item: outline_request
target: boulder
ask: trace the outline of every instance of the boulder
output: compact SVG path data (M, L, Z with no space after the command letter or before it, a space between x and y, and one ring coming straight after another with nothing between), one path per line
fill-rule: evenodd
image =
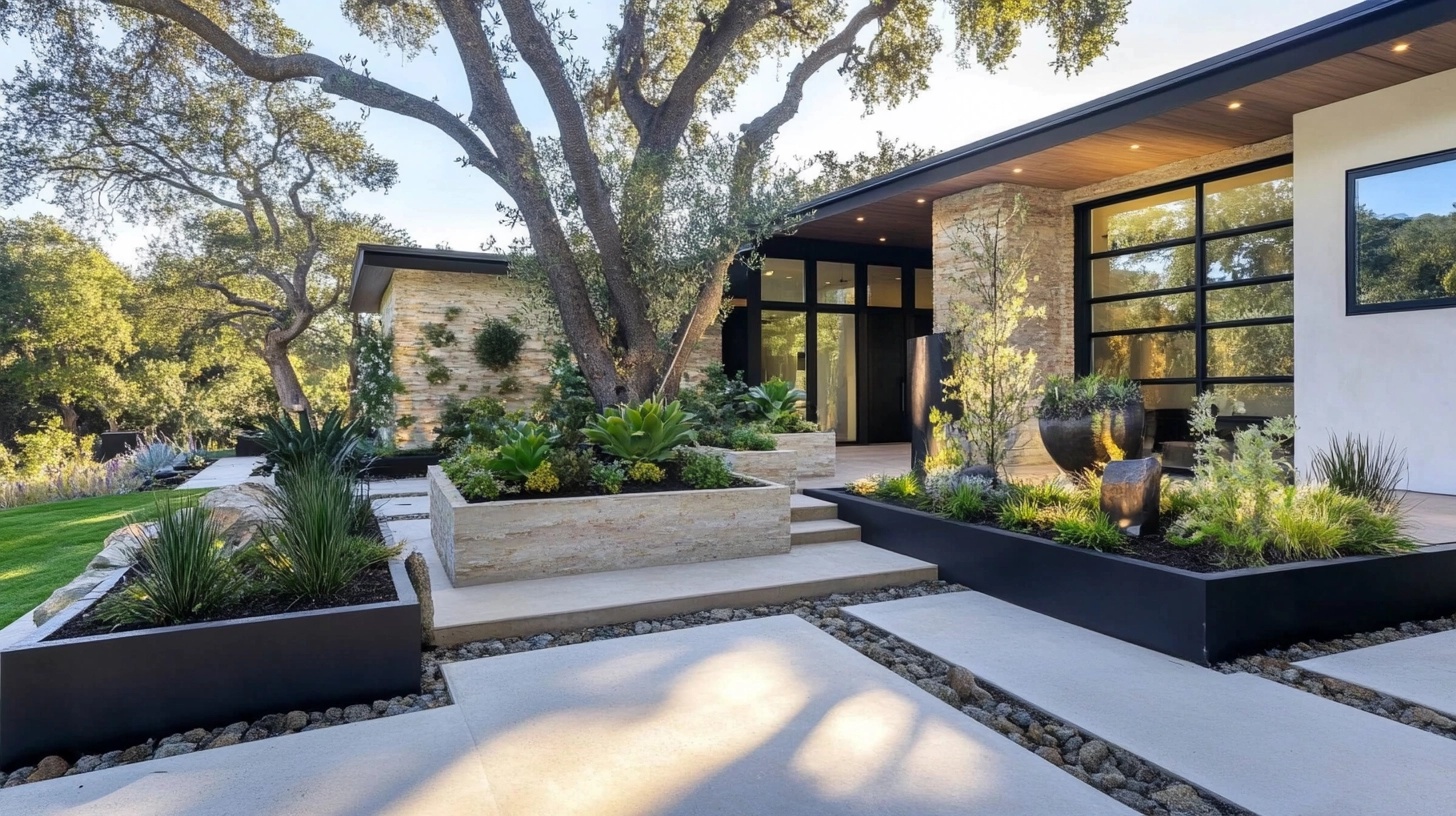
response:
M199 501L199 505L209 510L223 532L223 537L229 549L235 552L251 545L256 538L259 530L269 517L266 501L269 494L267 486L257 483L245 482L240 484L221 488L208 493Z
M1138 536L1145 530L1156 530L1159 521L1161 464L1155 458L1118 460L1108 463L1102 477L1100 500L1100 508L1121 529L1129 535Z
M41 626L72 604L84 597L100 583L115 572L115 568L100 568L86 570L66 585L53 592L49 598L33 610L32 618L36 626Z
M136 554L142 543L155 535L157 526L154 522L143 524L129 524L111 533L105 540L102 551L88 564L87 569L115 569L128 566L134 562Z

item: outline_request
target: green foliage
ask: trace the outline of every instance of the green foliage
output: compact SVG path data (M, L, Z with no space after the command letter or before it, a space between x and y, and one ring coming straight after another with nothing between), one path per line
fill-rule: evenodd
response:
M503 396L519 393L522 389L520 379L514 375L508 375L501 378L496 387L496 391Z
M952 350L952 375L945 380L946 397L959 403L961 410L950 437L962 447L961 461L988 465L998 473L1017 444L1018 429L1030 416L1036 381L1037 354L1019 342L1022 327L1045 317L1045 307L1035 305L1027 298L1033 261L1029 245L1019 241L1026 228L1026 203L1018 196L1011 207L1000 206L991 217L966 217L953 225L950 245L965 260L964 271L951 276L949 283L960 296L952 299L948 337Z
M591 482L605 493L610 494L618 494L627 478L626 470L618 463L597 463L592 466L590 477Z
M630 463L626 469L626 477L629 481L641 483L659 483L665 478L666 472L660 465L644 460L638 460Z
M693 415L684 412L679 402L665 403L654 400L645 400L639 404L609 407L591 421L583 430L585 437L611 456L631 463L668 461L674 454L674 449L679 446L692 443L695 439Z
M1390 508L1399 505L1401 497L1401 487L1405 482L1407 468L1404 451L1382 437L1374 440L1358 435L1350 434L1341 439L1331 436L1325 449L1317 449L1312 454L1310 469L1312 477L1347 495L1366 499L1379 508Z
M806 400L806 393L780 378L775 377L759 385L749 388L745 397L752 418L765 424L771 433L793 433L819 430L816 426L805 421L799 413L801 404Z
M166 439L159 438L149 443L146 443L130 452L130 458L134 471L144 480L150 480L162 471L174 468L182 458L183 452L178 446Z
M1142 406L1142 397L1139 384L1126 377L1117 377L1094 373L1083 377L1070 378L1054 375L1047 378L1037 412L1039 417L1046 419L1074 419L1106 412Z
M591 476L595 460L590 451L559 447L552 451L547 461L551 465L553 473L559 478L562 490L583 489L591 483Z
M549 369L550 379L535 408L536 413L555 424L562 431L562 444L575 445L584 440L580 431L597 412L597 407L585 378L576 364L572 361L569 349L565 344L559 342L552 345L552 361Z
M969 447L956 424L955 416L937 407L932 405L929 417L931 428L932 449L922 465L927 470L937 468L952 468L958 470L967 465L966 456Z
M404 385L393 369L393 334L383 334L376 319L367 319L360 323L356 343L357 379L353 398L355 415L363 425L375 432L390 428L395 423L393 398L405 392Z
M341 411L330 411L321 423L317 423L310 417L298 421L288 414L266 418L262 424L260 443L266 453L267 461L281 472L294 471L319 459L336 470L352 474L357 472L363 464L361 447L368 431L360 420L347 421Z
M937 511L949 518L966 522L975 522L983 520L995 511L998 497L990 491L989 484L983 486L963 481L953 487L940 498Z
M922 492L919 481L912 472L884 478L877 486L874 495L878 498L909 503L913 503L920 497Z
M225 549L220 525L207 509L189 502L175 505L167 499L160 499L155 506L156 536L142 541L136 552L136 564L121 592L107 598L97 609L98 619L113 624L176 625L200 619L218 611L237 599L243 593L244 579Z
M257 551L265 578L281 592L298 597L321 598L337 594L363 569L388 559L398 550L389 548L377 540L357 535L359 484L352 472L341 470L324 457L313 457L281 477L265 499L273 520L263 528Z
M454 331L444 324L431 322L421 325L421 332L424 339L431 347L441 348L456 343Z
M490 470L502 479L513 482L520 482L527 479L547 462L559 437L553 429L533 423L522 423L516 427L505 432L503 442L496 450L495 455L488 466Z
M469 446L462 448L441 462L442 472L469 501L487 501L499 498L506 489L491 467L496 457L496 450L482 446Z
M1042 517L1044 509L1033 501L1023 497L1009 498L1001 505L996 514L997 523L1006 529L1019 532L1029 532L1035 529Z
M736 481L723 456L696 452L683 448L679 453L679 460L682 466L681 477L684 482L697 489L718 489L731 487Z
M731 442L734 435L752 421L752 408L747 401L748 387L742 382L741 373L729 378L721 363L712 363L706 367L700 381L679 391L679 400L684 410L694 415L698 428L700 444L717 447L732 447L736 449L773 449L769 448L739 448Z
M1063 506L1057 508L1049 514L1044 510L1038 522L1049 524L1053 539L1059 543L1105 552L1113 552L1126 548L1126 537L1105 513L1095 510L1090 510L1083 506Z
M525 334L509 322L496 318L488 318L482 324L475 337L474 344L475 357L480 364L492 370L499 371L510 368L517 364L526 339Z
M727 447L739 451L771 451L777 449L777 439L772 435L754 426L744 426L734 429L730 434Z
M454 451L469 446L497 447L505 441L505 435L526 419L521 411L508 412L503 402L493 397L481 396L465 401L449 398L443 401L440 414L440 425L434 428L436 436L434 446L437 450Z
M462 308L458 306L448 306L444 312L444 317L447 322L452 321L459 317L463 312Z
M544 461L525 478L524 489L529 492L548 494L556 492L561 486L561 481L554 472L550 461Z

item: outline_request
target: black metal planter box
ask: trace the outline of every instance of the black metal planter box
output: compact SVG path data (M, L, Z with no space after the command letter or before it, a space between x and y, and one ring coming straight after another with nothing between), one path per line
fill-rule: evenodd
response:
M390 479L421 478L426 475L428 467L439 464L446 455L435 451L423 451L418 453L404 454L396 454L378 457L370 461L363 474L367 479Z
M865 542L939 565L941 578L1058 619L1203 665L1305 640L1331 638L1456 612L1456 544L1430 546L1409 555L1357 557L1208 573L1200 573L1072 547L992 527L955 521L834 490L810 489L805 494L838 504L840 519L860 525Z
M398 596L396 601L40 642L103 595L121 576L122 570L24 640L0 653L0 768L12 768L53 753L68 756L115 749L197 727L210 728L271 713L363 703L419 692L421 627L419 601L400 562L389 563Z

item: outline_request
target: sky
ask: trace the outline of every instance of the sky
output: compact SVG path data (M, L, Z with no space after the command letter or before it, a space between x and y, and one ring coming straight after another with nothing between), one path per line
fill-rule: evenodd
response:
M1105 95L1346 7L1347 0L1131 0L1128 20L1110 54L1081 74L1068 78L1051 70L1052 51L1042 31L1029 31L1022 48L1007 68L993 74L979 68L959 69L948 52L936 57L928 91L900 107L866 115L831 66L810 81L798 116L782 129L777 152L789 160L832 149L844 155L875 148L876 133L944 151ZM487 177L454 161L461 150L432 127L384 112L374 112L363 121L364 133L381 153L399 163L400 183L386 193L359 193L348 204L354 210L379 213L422 246L476 251L493 237L504 244L513 236L501 223L496 206L505 196ZM331 57L349 53L368 60L373 75L427 98L438 95L442 103L462 113L469 105L456 54L446 36L436 37L437 52L407 62L359 37L338 13L337 4L320 0L279 0L281 17L311 40L315 52ZM768 65L740 91L736 110L722 120L729 128L754 117L778 99L782 79L793 63ZM608 23L620 15L615 0L580 0L574 28L582 55L599 59ZM526 126L536 135L554 132L546 104L523 66L512 90ZM131 265L152 234L146 228L117 224L108 235L94 235L117 261ZM27 56L22 43L0 45L0 71L7 75ZM41 200L31 200L0 211L7 218L51 211ZM342 116L358 116L357 105L343 101L337 112ZM944 31L953 28L943 7L937 20Z

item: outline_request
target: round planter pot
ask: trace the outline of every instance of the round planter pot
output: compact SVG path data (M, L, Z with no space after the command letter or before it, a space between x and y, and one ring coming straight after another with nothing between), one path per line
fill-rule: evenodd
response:
M1039 419L1038 424L1043 443L1052 460L1066 473L1075 474L1090 469L1100 470L1112 458L1135 458L1140 456L1144 425L1144 409L1140 406L1112 411L1105 411L1070 419Z

